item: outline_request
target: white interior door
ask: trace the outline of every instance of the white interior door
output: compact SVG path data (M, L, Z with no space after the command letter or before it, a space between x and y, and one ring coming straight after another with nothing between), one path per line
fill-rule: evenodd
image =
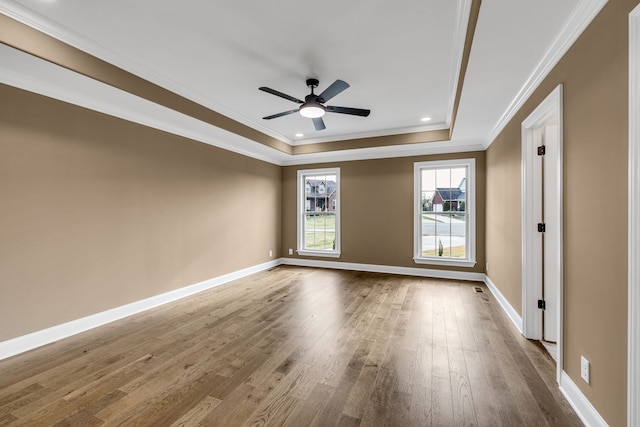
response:
M522 263L523 315L522 319L523 335L529 339L556 342L554 350L556 361L556 380L560 383L563 366L563 207L562 92L562 85L558 85L522 123ZM538 147L545 144L544 156L538 156ZM540 300L544 300L546 310L539 309ZM544 232L538 232L540 222L545 224Z
M558 244L560 229L553 214L557 209L556 190L553 186L559 182L558 157L557 125L549 125L544 127L544 139L545 151L542 181L543 181L543 219L546 227L543 238L543 273L542 298L545 302L546 307L543 313L543 340L554 343L558 341L559 286L558 279L560 275L560 257Z

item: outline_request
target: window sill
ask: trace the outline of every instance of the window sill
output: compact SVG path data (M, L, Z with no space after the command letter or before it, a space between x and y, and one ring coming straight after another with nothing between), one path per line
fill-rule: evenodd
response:
M414 257L414 262L418 264L422 264L439 265L448 266L469 267L473 267L477 264L475 260L466 260L444 259L426 258L418 257Z
M341 254L340 252L328 251L322 251L302 250L296 250L297 254L301 256L325 257L334 258L339 258Z

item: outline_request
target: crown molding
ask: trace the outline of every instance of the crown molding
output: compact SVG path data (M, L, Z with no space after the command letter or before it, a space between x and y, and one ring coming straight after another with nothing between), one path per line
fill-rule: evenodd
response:
M0 64L0 83L5 84L85 108L214 146L246 156L281 166L286 154L225 130L206 123L181 113L63 68L4 45L0 45L0 54L5 53Z
M409 157L481 151L486 150L480 141L465 141L455 143L451 141L440 141L438 142L432 142L411 144L346 150L318 153L290 155L283 162L283 166L290 166L320 163L354 161L393 158Z
M606 4L609 0L583 0L576 7L537 65L508 107L494 126L486 141L485 148L488 148L536 89L551 71L587 27Z
M450 141L432 142L366 148L294 155L289 155L237 135L126 92L19 51L3 44L0 48L0 54L4 49L5 55L0 65L0 82L15 87L95 111L211 145L246 156L281 166L416 156L475 151L480 151L484 149L481 142L477 141L454 142Z
M329 137L305 138L294 142L292 145L295 146L309 145L319 143L335 142L349 140L358 139L373 138L383 136L399 135L423 132L442 130L448 130L448 126L442 121L427 125L410 126L399 128L387 129L367 132L363 132L348 134L342 134L337 140L335 136Z
M461 69L463 65L465 55L464 54L466 42L467 30L470 24L471 14L472 0L461 0L458 5L456 20L455 24L453 46L455 46L458 53L454 61L451 65L451 74L455 77L451 80L449 88L450 100L447 110L447 114L445 118L445 128L449 128L453 121L453 116L456 105L456 99L461 76Z

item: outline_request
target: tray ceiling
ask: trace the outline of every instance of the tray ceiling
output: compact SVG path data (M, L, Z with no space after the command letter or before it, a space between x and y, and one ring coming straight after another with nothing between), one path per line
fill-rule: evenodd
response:
M212 125L251 140L272 139L291 148L283 149L267 144L273 149L310 158L313 154L407 144L437 144L446 142L453 147L482 147L550 50L585 4L579 0L530 2L506 0L484 0L475 16L471 9L479 4L470 0L341 1L329 0L319 3L296 0L279 0L251 3L223 0L212 2L152 0L95 2L83 0L0 0L0 12L118 68L240 124L243 131L208 121ZM334 114L325 115L326 131L315 131L310 120L296 114L267 121L261 117L296 108L296 104L257 90L263 85L302 99L309 92L304 80L311 76L321 80L317 94L338 78L352 85L328 104L372 109L369 118ZM172 110L171 106L89 75L98 84L105 83ZM15 70L24 74L38 64L16 66ZM0 54L16 56L5 48ZM448 131L453 122L453 135Z

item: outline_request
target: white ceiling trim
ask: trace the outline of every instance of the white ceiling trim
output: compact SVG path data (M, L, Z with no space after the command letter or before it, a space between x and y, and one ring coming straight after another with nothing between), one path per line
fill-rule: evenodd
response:
M332 162L339 162L365 160L393 158L421 156L480 151L484 151L485 149L481 141L466 141L453 144L449 141L441 141L437 142L420 143L359 149L335 151L323 153L306 154L301 154L287 157L283 164L285 166Z
M403 157L477 151L485 150L481 141L466 141L455 143L446 141L387 146L296 155L287 154L157 104L30 55L4 45L0 50L0 55L5 54L0 64L0 83L5 84L115 117L204 143L249 157L281 166Z
M292 146L293 141L265 127L227 109L221 105L190 90L172 80L162 76L150 69L141 65L130 59L126 58L103 46L93 42L21 5L5 0L0 0L0 13L80 50L107 62L115 66L208 108Z
M374 137L405 134L428 131L431 131L448 129L448 126L444 123L435 123L431 125L411 127L412 128L406 128L387 129L376 132L372 132L348 134L341 135L340 141L345 140ZM336 141L335 137L327 137L325 138L310 138L295 142L293 145L306 145L318 143L332 142Z
M89 78L8 47L4 45L0 51L13 52L22 57L27 57L32 61L22 64L7 60L0 62L0 82L15 87L139 124L218 147L246 156L271 163L281 165L287 154L188 116L129 93ZM13 64L13 68L6 68L9 62Z
M608 0L583 0L577 6L560 31L522 87L493 128L489 135L484 148L488 148L536 89L551 71L604 6L607 4Z
M450 98L445 124L447 128L451 126L457 91L461 75L461 68L463 60L467 32L472 4L472 0L461 0L458 5L458 13L454 29L455 38L453 43L458 53L456 61L452 63L452 67L451 72L454 77L452 80L449 88Z

